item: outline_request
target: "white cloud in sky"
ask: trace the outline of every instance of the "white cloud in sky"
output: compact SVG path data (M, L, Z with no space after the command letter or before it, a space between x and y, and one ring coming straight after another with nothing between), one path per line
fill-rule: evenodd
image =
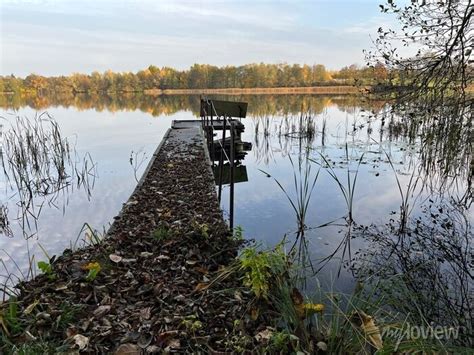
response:
M63 1L41 0L19 1L3 0L1 5L0 60L0 74L5 75L12 73L23 76L31 72L48 75L68 74L72 72L89 72L96 70L136 71L149 65L168 66L184 69L197 62L218 65L239 65L252 62L322 63L333 69L356 62L363 63L362 49L371 45L369 35L384 18L378 14L377 2L321 1L212 1L170 0L114 1L67 0Z

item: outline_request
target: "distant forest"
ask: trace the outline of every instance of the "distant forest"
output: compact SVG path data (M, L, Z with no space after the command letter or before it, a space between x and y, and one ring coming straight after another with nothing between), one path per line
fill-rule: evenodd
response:
M13 75L7 76L0 76L0 92L21 93L33 93L45 95L56 93L95 93L144 92L148 90L191 89L250 88L301 87L343 85L371 85L393 80L392 74L381 63L371 67L360 67L356 65L345 67L338 71L328 71L324 65L318 64L313 65L265 64L261 63L238 66L230 66L220 67L203 64L195 64L187 70L180 71L169 67L159 67L152 65L135 73L129 72L116 73L109 70L103 73L94 72L89 75L76 73L69 76L46 77L32 73L25 78L18 78Z

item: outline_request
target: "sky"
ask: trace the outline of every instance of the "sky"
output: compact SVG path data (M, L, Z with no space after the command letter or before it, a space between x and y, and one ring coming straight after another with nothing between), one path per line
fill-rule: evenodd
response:
M14 75L23 77L31 73L49 76L111 70L121 72L130 71L134 72L152 65L173 67L177 69L186 69L196 62L221 66L263 62L274 63L324 64L328 69L337 69L354 63L363 64L365 59L362 50L371 48L371 36L375 37L377 29L392 20L380 12L378 4L383 0L288 0L282 1L242 0L59 0L0 0L0 75Z

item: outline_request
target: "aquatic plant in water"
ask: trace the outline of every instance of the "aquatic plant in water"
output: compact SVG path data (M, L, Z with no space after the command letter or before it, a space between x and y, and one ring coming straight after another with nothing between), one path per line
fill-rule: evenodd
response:
M28 238L35 234L37 227L37 221L44 204L60 209L60 197L63 197L62 204L63 212L67 201L67 196L75 187L84 190L88 198L90 198L97 174L96 165L89 154L79 157L73 145L62 135L59 125L48 113L44 112L31 118L17 116L6 131L2 135L0 159L3 172L9 187L16 195L19 210L17 216L24 236ZM4 117L5 121L11 121Z

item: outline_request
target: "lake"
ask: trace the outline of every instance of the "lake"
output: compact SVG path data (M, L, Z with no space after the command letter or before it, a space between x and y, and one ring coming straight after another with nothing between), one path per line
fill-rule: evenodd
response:
M295 247L311 265L314 272L309 288L321 283L324 288L350 293L361 274L362 261L384 259L384 243L378 245L376 236L382 235L399 223L400 213L415 223L435 228L454 213L465 222L461 227L467 238L463 245L471 248L473 217L469 144L460 140L455 147L447 148L442 136L429 136L436 141L433 145L426 145L427 127L413 126L396 113L392 113L388 103L351 96L270 95L218 98L250 102L248 116L241 121L246 125L241 139L253 145L241 161L242 180L235 185L235 224L243 229L245 238L257 240L261 248L274 247L286 234L287 248ZM0 238L0 283L11 283L29 274L30 259L46 260L47 256L58 255L66 248L85 244L90 233L83 228L86 223L101 234L106 230L132 192L154 151L173 120L196 119L199 111L199 96L178 96L74 97L49 99L35 98L4 98L0 101L3 120L2 131L4 138L17 116L32 118L45 111L57 122L62 134L75 148L78 167L83 163L82 158L88 154L95 165L88 190L71 184L67 191L61 191L52 202L45 196L35 198L36 216L25 228L17 191L5 174L1 177L2 201L8 224ZM298 233L297 217L290 200L296 205L307 202L304 228ZM228 187L224 187L222 206L226 217L228 210ZM306 183L312 193L299 194ZM445 229L441 229L439 240L443 241Z

